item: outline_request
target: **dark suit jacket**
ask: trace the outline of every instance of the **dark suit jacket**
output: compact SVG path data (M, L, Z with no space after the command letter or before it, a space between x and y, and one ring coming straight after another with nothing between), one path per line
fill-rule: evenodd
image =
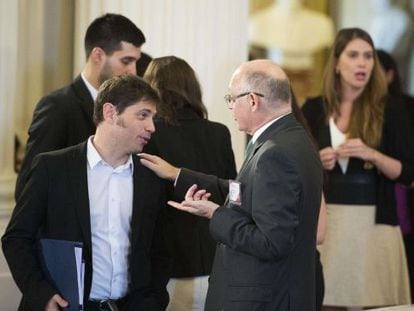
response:
M16 183L15 196L16 202L24 187L33 159L38 153L61 149L70 146L77 144L85 140L95 132L95 126L93 120L93 110L94 102L89 92L80 75L70 84L42 98L37 105L34 112L32 122L29 129L29 136L23 161Z
M91 237L87 174L86 142L61 150L41 154L36 157L26 185L18 201L9 224L2 239L3 250L13 276L23 295L19 310L43 310L47 302L57 291L46 280L39 266L36 244L38 238L58 239L83 242L84 247L85 273L85 281L84 298L88 300L92 278L92 260ZM131 251L129 263L130 276L129 301L125 310L162 310L168 304L168 296L165 286L168 281L167 272L169 262L166 257L166 249L161 228L162 214L165 204L165 184L149 170L141 165L134 155L134 183L133 206L131 225Z
M210 221L210 231L215 240L219 242L216 253L207 296L205 310L246 311L267 311L274 310L315 311L315 256L316 232L322 187L322 168L317 154L308 136L292 115L287 115L274 123L260 136L254 146L253 155L245 161L236 179L241 185L241 204L231 203L228 198L225 204L217 209ZM194 181L211 192L215 198L228 192L228 181L222 180L183 169L179 176L176 191L182 195Z
M162 120L155 120L156 131L152 136L150 142L145 148L145 152L158 155L177 167L185 167L193 170L227 179L235 178L236 170L229 129L225 125L200 118L191 108L182 108L177 111L177 117L178 125L171 125ZM210 274L216 247L216 243L209 234L209 223L207 219L183 212L167 206L167 226L168 230L167 241L173 262L172 277L191 277Z

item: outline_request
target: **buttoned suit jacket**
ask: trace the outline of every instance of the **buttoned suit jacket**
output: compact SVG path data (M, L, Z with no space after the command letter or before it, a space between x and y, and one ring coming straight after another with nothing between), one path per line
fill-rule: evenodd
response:
M57 291L45 278L39 265L37 245L38 238L48 238L82 242L84 246L85 274L84 298L88 300L92 279L92 253L90 216L88 192L87 171L86 142L61 150L40 154L35 159L26 185L18 200L9 224L2 239L3 251L15 281L23 295L19 310L43 310L47 302ZM165 204L165 184L149 170L141 165L137 157L133 156L134 169L133 178L133 206L131 220L131 243L129 263L129 271L130 281L128 302L125 310L163 310L169 302L166 287L170 262L167 255L162 228L162 216Z
M42 152L57 150L78 144L85 140L95 132L96 128L93 119L93 115L94 103L90 93L79 74L72 83L43 97L36 106L28 133L29 135L26 147L25 154L16 183L15 196L16 202L23 189L33 160L36 155Z
M293 115L289 114L276 121L260 135L253 147L253 154L245 160L236 179L240 186L240 203L227 197L225 204L216 210L210 222L210 233L218 243L206 301L205 310L246 311L288 311L315 310L315 262L316 230L322 190L322 169L318 155L305 131L297 122ZM176 192L182 195L194 182L211 192L213 201L227 194L229 189L229 181L191 171L183 168L177 181Z

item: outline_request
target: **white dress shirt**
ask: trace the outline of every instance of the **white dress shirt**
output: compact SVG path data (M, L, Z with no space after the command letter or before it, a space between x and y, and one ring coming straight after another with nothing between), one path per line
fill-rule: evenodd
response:
M94 136L90 136L87 145L87 172L91 227L92 247L92 261L93 269L90 299L119 299L127 294L129 281L128 266L128 259L130 251L130 226L132 211L133 189L133 164L131 155L126 163L114 169L102 159L92 143Z

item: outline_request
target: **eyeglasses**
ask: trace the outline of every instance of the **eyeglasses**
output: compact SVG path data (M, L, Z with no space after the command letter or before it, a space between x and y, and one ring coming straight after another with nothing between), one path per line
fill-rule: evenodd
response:
M264 97L264 95L256 92L250 91L251 92L247 92L234 96L228 94L224 96L224 100L228 107L230 108L232 104L233 103L239 98L246 96L252 93L258 96L263 97Z

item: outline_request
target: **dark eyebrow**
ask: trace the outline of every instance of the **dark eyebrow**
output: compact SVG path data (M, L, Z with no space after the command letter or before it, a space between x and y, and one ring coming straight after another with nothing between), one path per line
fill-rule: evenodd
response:
M137 61L138 59L134 57L128 56L124 56L126 57L123 57L120 59L131 62L132 61Z
M139 110L138 109L137 114L139 114L145 112L151 114L155 113L151 110L146 108L144 108Z

